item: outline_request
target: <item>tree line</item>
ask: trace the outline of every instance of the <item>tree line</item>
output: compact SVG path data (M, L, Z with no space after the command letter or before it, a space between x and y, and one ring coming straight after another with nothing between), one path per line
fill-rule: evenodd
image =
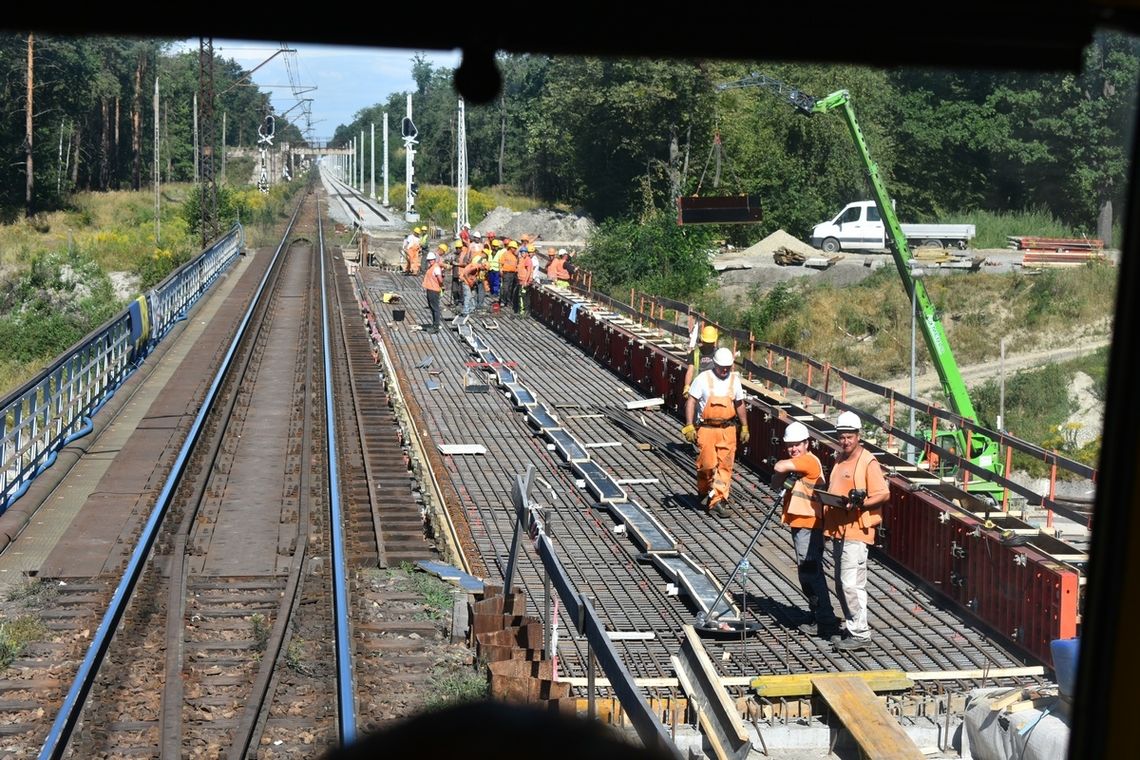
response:
M846 88L869 145L905 221L935 221L978 211L1044 210L1073 227L1108 239L1126 188L1140 51L1135 38L1104 32L1087 48L1081 73L1006 73L686 60L666 61L511 55L498 56L504 87L492 104L466 107L469 175L473 187L505 185L549 202L569 204L601 220L636 217L672 208L676 195L757 193L764 203L764 232L782 228L801 236L848 201L870 197L866 173L841 117L831 113L806 118L768 92L751 88L720 90L716 86L759 71L818 97ZM419 133L416 173L418 183L455 184L457 98L451 85L451 69L434 68L419 56L412 61L414 121ZM387 114L397 127L405 111L406 93L393 93L337 129L333 143L342 145ZM396 139L390 147L394 177L403 177L403 148ZM726 228L729 239L744 233Z
M194 181L193 97L198 90L199 60L197 51L176 52L173 41L99 37L76 38L25 33L0 33L0 156L0 220L65 206L70 193L81 190L140 189L154 182L155 121L153 103L156 77L160 88L158 124L159 155L158 172L162 182ZM214 55L214 145L221 143L222 113L227 114L226 145L231 146L256 146L258 125L272 109L269 95L248 84L247 74L235 61ZM301 142L301 135L295 126L277 120L278 141ZM215 159L215 173L220 172L220 156Z

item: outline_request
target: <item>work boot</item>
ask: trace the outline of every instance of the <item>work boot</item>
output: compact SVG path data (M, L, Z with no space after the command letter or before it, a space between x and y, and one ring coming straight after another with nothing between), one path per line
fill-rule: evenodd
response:
M800 632L814 637L817 636L823 639L830 639L839 640L839 629L837 625L833 623L829 624L820 624L815 621L809 621L799 625L798 628Z
M720 519L727 519L731 517L730 511L727 505L724 501L719 502L709 510L710 513Z
M834 644L835 649L841 652L846 651L866 650L870 643L870 639L861 637L850 636L841 640Z

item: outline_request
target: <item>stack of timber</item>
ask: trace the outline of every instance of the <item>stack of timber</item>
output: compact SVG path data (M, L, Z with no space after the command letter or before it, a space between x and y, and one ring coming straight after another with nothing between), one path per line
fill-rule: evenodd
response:
M1010 236L1008 240L1011 249L1024 251L1023 266L1041 268L1073 267L1096 261L1106 261L1103 240L1083 238L1082 239Z

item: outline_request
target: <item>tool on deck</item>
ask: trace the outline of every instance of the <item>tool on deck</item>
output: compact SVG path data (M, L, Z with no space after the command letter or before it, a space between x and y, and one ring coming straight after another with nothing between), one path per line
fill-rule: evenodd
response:
M737 574L742 571L747 572L750 565L748 558L759 538L797 479L796 473L789 473L784 482L782 491L773 501L764 519L741 556L733 572L709 608L708 612L701 612L696 615L694 622L694 628L699 634L716 636L737 635L745 632L750 633L759 630L758 624L754 623L749 624L743 620L730 623L719 621L720 613L716 612L717 608Z

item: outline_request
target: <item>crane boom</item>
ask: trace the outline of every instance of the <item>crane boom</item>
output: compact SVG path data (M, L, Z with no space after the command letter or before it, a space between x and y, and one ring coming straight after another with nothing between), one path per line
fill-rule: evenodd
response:
M839 90L823 98L816 98L763 74L753 73L748 77L716 86L718 90L758 87L770 91L806 115L841 111L871 181L875 202L888 234L887 239L896 268L910 297L914 299L916 311L920 314L921 331L931 356L943 390L953 411L958 415L976 423L978 419L943 327L922 281L911 275L912 255L877 166L870 154L866 140L858 124L847 90Z

